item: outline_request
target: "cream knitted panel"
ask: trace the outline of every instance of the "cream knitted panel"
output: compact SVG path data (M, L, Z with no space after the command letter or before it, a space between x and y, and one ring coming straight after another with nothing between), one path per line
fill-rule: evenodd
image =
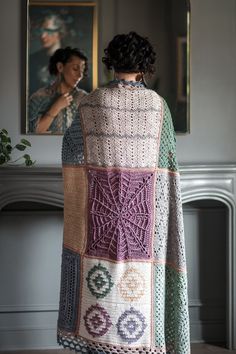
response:
M108 89L104 88L95 90L88 100L85 98L80 107L80 112L84 127L85 141L85 151L87 155L87 163L98 166L142 167L155 167L157 155L160 131L162 119L162 98L153 91L141 88L135 89L136 90L113 88Z

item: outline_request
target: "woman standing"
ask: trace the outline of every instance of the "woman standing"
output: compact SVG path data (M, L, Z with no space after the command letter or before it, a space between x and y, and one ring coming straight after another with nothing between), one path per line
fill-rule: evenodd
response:
M95 90L84 99L79 108L81 125L67 129L64 137L62 155L64 180L65 210L60 301L58 324L58 343L81 353L107 353L111 354L126 353L138 354L151 353L166 353L185 354L190 353L186 265L181 197L178 168L176 158L175 139L171 116L166 103L156 92L146 88L143 79L144 74L153 72L155 54L152 47L146 38L141 37L133 31L128 34L115 36L106 49L103 60L108 69L114 69L115 79L106 86Z
M41 133L60 134L65 133L65 130L71 125L73 120L78 116L78 106L83 97L87 94L84 90L78 88L78 84L83 77L87 74L88 62L87 58L81 51L76 48L67 47L65 48L57 49L54 54L50 57L49 66L49 73L56 78L53 84L43 87L38 90L30 97L28 110L29 122L29 132Z

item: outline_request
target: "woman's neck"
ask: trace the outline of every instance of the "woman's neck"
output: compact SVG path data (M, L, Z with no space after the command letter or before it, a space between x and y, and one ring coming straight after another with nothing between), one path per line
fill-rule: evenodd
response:
M115 79L119 80L132 81L139 81L141 77L141 74L139 73L119 73L115 72Z
M60 82L59 85L59 90L61 94L67 93L71 91L72 89L73 91L73 87L72 87L68 85L64 82Z

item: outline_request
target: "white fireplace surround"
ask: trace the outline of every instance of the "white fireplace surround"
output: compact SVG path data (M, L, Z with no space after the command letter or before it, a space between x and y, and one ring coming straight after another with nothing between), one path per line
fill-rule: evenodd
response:
M236 165L230 164L222 165L184 165L180 166L182 194L182 199L183 203L199 200L206 200L213 199L221 202L227 207L228 213L228 218L227 223L228 227L227 234L227 252L226 256L227 262L227 312L226 316L227 328L227 347L232 350L236 348L236 229L235 225L236 219ZM12 203L26 201L37 202L43 204L51 205L63 208L63 200L62 173L61 166L42 166L24 167L17 166L11 167L0 167L0 211L5 206Z

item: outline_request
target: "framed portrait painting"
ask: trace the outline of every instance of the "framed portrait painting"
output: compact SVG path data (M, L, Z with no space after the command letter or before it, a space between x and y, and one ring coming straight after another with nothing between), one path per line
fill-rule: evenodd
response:
M58 79L57 73L49 74L49 63L50 59L56 50L69 47L73 50L77 48L82 55L82 63L83 55L86 59L87 75L85 75L68 94L77 97L82 91L89 92L97 87L97 35L98 31L97 26L97 6L94 2L66 1L46 1L26 0L25 9L24 21L26 21L25 32L25 52L24 99L22 99L24 123L22 126L25 134L47 134L59 135L63 134L73 121L73 110L70 108L64 108L60 114L60 120L56 115L48 128L40 130L36 129L40 117L44 117L50 109L50 105L60 96L60 90L56 83Z

